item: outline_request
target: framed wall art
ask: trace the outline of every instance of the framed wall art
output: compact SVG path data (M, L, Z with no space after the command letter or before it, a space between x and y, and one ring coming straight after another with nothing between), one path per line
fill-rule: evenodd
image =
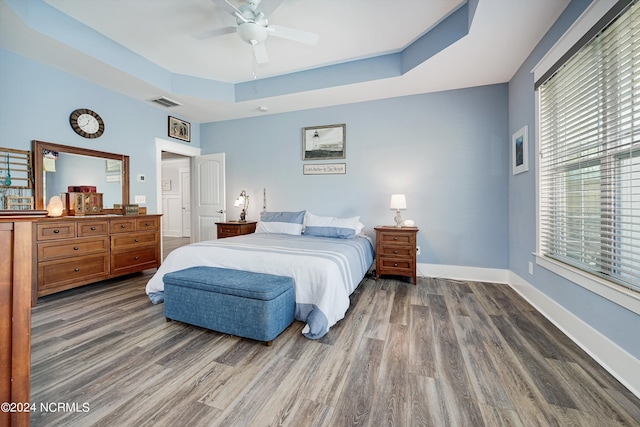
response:
M185 141L190 143L190 123L171 116L168 116L168 136Z
M345 159L346 137L346 124L336 124L334 125L307 127L303 128L303 160Z
M529 166L528 151L528 126L525 126L512 135L512 153L513 175L528 171Z

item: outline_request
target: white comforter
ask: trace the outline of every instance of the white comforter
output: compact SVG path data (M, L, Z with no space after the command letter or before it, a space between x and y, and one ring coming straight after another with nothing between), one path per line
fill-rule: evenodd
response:
M356 288L373 262L373 247L367 238L342 239L307 236L294 236L282 234L267 234L258 233L248 235L191 244L177 249L171 252L155 274L147 284L146 292L154 302L162 301L164 287L163 278L164 274L194 266L209 266L227 268L292 277L295 282L296 319L308 323L302 332L309 338L316 339L325 335L330 327L343 318L349 306L349 296Z

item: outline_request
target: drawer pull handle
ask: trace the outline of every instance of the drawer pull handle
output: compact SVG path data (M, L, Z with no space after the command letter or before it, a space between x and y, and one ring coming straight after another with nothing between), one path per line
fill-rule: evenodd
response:
M59 234L60 232L60 230L59 229L55 229L53 232L55 233L53 234Z
M96 229L96 227L91 227L91 231L95 231Z
M394 241L395 239L397 242L398 238L399 237L394 237Z
M396 250L394 250L394 254L398 254L398 251Z
M396 263L394 263L394 267L398 267L398 264Z
M79 251L79 247L77 246L76 245L73 249L77 251L78 249Z
M133 241L138 242L139 242L139 238L138 240L137 238Z
M150 224L149 223L145 223L145 226L150 226Z
M137 256L136 255L134 259L136 260L139 260L139 257Z
M126 225L121 225L120 227L124 229L125 227L126 229Z
M75 272L79 272L81 270L79 268L75 268L74 270Z

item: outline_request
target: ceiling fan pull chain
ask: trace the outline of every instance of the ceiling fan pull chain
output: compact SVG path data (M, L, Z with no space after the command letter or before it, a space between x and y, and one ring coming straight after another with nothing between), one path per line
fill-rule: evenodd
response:
M256 53L255 51L257 42L254 40L251 41L252 49L252 73L253 79L257 79L257 66Z

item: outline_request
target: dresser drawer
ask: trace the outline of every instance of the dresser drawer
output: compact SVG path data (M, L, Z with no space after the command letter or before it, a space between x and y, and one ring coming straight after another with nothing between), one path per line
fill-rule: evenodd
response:
M111 246L114 250L127 248L151 244L157 244L159 240L157 232L152 232L150 233L136 233L116 235L111 235Z
M130 233L136 231L136 219L132 218L124 218L120 219L115 219L110 221L110 231L112 234L121 233Z
M111 268L113 273L121 274L131 270L131 272L137 271L141 271L142 269L155 268L159 266L159 253L158 246L152 246L126 251L113 252L111 256Z
M78 228L77 233L78 237L85 237L104 236L108 235L109 231L109 221L79 221L77 226Z
M108 252L109 248L109 239L105 237L96 239L77 239L58 242L51 241L51 242L38 243L37 247L38 253L38 261L47 261L53 259L57 259L69 257L75 257L93 254L94 253Z
M38 241L63 239L68 238L76 238L76 222L72 221L67 222L51 223L40 223L36 224L36 237Z
M80 257L63 260L55 260L38 263L38 290L45 290L49 288L54 288L77 282L97 281L106 278L109 274L109 257L107 252L102 254Z
M136 230L140 232L143 231L155 231L159 229L159 225L160 217L146 217L144 218L138 218L136 221Z

